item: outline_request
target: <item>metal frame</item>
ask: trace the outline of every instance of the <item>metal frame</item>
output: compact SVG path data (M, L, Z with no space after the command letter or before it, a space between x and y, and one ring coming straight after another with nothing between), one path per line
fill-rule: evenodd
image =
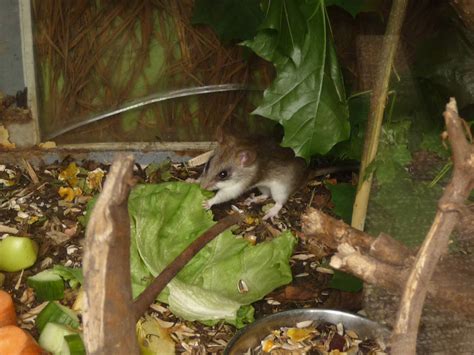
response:
M21 42L23 69L24 81L27 88L28 96L28 105L31 109L33 122L33 130L34 142L30 142L32 146L41 142L41 136L39 127L38 112L37 90L35 64L33 38L32 14L31 9L31 0L18 0L19 10L19 16L21 36Z

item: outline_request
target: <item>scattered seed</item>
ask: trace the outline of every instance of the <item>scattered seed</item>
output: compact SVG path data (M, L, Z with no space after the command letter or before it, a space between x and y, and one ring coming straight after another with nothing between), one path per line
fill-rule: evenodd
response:
M279 305L282 304L278 301L271 299L267 299L267 303L271 305Z
M291 259L304 261L315 257L315 255L313 254L296 254L291 257Z
M334 274L334 271L331 269L319 266L319 267L316 268L316 272L317 271L321 273L330 274Z
M307 272L303 273L301 273L294 276L296 277L305 277L309 276L309 273L305 273Z
M79 248L78 247L74 245L71 245L67 247L66 251L67 255L71 255L75 253L75 252L79 250Z
M238 289L239 293L244 294L242 293L247 293L249 290L247 285L245 281L243 280L239 280L238 285Z
M308 321L303 321L296 323L296 327L299 328L305 328L310 326L314 323L313 322L312 320L306 320Z

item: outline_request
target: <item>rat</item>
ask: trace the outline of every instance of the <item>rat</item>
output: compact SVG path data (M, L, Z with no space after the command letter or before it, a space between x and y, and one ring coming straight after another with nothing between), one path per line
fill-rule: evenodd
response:
M303 158L295 156L292 149L279 146L276 142L262 138L237 138L229 135L218 138L218 145L213 154L207 162L199 180L201 187L208 190L217 191L216 195L203 203L203 208L210 209L213 205L222 203L238 197L247 191L257 187L262 193L248 202L260 202L271 196L276 204L269 210L263 218L264 220L277 216L279 212L288 199L290 195L296 191L304 181L307 169L306 163Z
M262 194L248 200L249 203L262 202L269 197L273 198L275 205L264 215L263 220L277 216L279 212L290 196L308 180L317 177L344 171L354 171L359 168L358 164L325 167L309 171L305 159L296 156L291 148L282 147L276 142L263 137L245 138L240 138L230 135L218 137L218 145L208 160L200 177L197 181L202 188L217 192L215 196L203 202L203 207L208 210L214 205L229 201L254 188L258 188Z

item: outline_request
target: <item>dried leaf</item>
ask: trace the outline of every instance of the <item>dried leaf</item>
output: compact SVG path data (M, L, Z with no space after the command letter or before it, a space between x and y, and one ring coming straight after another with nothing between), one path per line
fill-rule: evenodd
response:
M82 190L78 187L70 188L72 187L60 187L58 191L59 196L64 199L64 200L69 202L74 200L75 197L82 195Z
M76 164L76 163L73 162L69 164L67 168L60 172L60 173L58 177L59 180L67 182L72 187L76 186L78 181L77 176L79 173L79 169Z
M95 169L95 170L88 172L86 180L87 185L92 191L97 190L101 191L103 176L104 178L105 172L100 168Z

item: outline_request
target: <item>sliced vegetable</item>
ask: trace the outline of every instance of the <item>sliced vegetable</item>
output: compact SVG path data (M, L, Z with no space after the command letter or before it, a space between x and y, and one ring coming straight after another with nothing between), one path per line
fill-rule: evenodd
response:
M64 282L62 278L55 272L51 269L49 269L32 276L27 279L27 284L34 289L38 300L42 301L47 300L47 301L58 300L62 299L64 296Z
M52 322L76 328L79 326L79 320L75 312L68 308L62 305L55 301L52 301L39 313L36 319L36 325L40 332L42 332L47 323L51 323Z
M75 300L71 308L74 311L81 314L84 309L85 299L85 294L83 288L81 287L78 292Z
M36 242L26 237L7 236L4 240L0 242L0 270L11 272L19 271L33 265L37 259L38 247Z
M53 270L53 272L60 276L66 281L68 281L71 288L75 288L81 284L83 284L83 278L82 269L80 268L72 268L61 265L54 265Z
M66 355L70 354L68 343L64 336L70 335L77 334L77 331L65 325L51 322L48 322L45 326L39 338L39 344L46 350L50 352L54 355Z
M175 355L175 344L166 329L163 329L156 318L149 316L147 316L139 321L136 326L136 332L139 344L141 355L148 355L159 354L166 355Z
M0 354L17 355L42 355L42 350L38 344L30 334L18 327L13 325L9 325L0 328Z
M86 353L85 347L82 339L80 335L81 334L69 334L71 335L66 335L64 338L66 342L68 352L64 352L64 354L77 355L85 355ZM64 348L63 351L65 350Z
M16 325L16 316L14 304L11 295L5 291L0 290L0 327L11 325Z

